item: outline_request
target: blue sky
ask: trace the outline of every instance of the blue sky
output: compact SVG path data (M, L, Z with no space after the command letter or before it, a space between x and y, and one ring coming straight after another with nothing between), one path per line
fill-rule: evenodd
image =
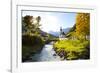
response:
M47 32L54 31L54 32L59 31L60 27L64 28L68 28L73 26L75 23L75 21L76 13L68 12L70 13L65 12L67 13L63 12L44 12L40 11L42 12L36 11L23 11L22 14L22 16L30 15L34 17L40 16L41 18L41 22L40 20L41 27L40 27L43 31Z

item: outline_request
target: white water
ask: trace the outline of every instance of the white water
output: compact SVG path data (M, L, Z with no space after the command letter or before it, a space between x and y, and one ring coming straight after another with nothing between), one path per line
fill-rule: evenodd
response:
M42 53L35 54L35 55L31 57L33 62L36 61L37 62L38 61L42 62L40 61L60 61L61 59L60 58L55 52L53 48L53 47L52 43L48 43L50 44L46 44L43 48L41 52Z

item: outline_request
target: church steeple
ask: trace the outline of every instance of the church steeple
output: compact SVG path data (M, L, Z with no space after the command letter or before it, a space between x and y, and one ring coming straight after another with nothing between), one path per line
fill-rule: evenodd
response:
M67 39L63 30L61 26L60 29L59 40L62 40Z
M62 27L60 27L60 33L59 38L65 38L65 35L63 31Z
M60 35L61 35L63 31L62 32L62 27L60 27Z

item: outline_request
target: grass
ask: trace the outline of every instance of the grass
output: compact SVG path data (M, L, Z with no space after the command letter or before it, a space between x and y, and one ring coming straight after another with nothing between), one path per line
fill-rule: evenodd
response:
M67 53L63 55L65 56L64 57L69 60L76 59L80 59L81 58L82 59L89 58L89 40L79 41L81 40L59 40L61 41L57 41L54 45L54 49L55 47L56 52L59 52L63 50L65 52Z

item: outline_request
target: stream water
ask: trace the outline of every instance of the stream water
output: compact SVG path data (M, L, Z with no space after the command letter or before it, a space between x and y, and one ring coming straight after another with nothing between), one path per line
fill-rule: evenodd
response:
M39 62L44 61L60 61L60 59L61 61L60 56L57 55L53 48L53 44L51 44L54 42L52 42L48 44L45 44L45 45L40 53L36 54L35 53L32 57L31 55L32 60L30 61L34 62L38 62L41 61Z

